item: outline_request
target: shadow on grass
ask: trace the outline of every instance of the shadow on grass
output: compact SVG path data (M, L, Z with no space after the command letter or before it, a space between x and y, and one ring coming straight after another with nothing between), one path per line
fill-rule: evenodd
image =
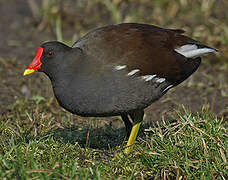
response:
M126 144L127 139L126 134L125 127L118 128L118 129L110 125L107 125L103 127L95 128L73 126L69 128L59 128L51 130L50 132L45 135L51 135L53 136L55 140L60 140L66 143L70 143L73 144L77 143L82 147L87 147L95 149L108 150L111 148L118 146L124 147ZM151 122L147 123L144 123L140 129L138 136L142 138L145 136L144 129L153 126Z

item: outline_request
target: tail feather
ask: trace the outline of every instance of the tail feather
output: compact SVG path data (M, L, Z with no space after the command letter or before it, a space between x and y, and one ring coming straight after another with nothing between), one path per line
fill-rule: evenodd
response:
M176 52L180 54L181 54L187 58L193 58L198 57L204 54L215 52L218 50L211 48L207 46L194 44L187 44L185 45L184 45L180 47L175 49Z

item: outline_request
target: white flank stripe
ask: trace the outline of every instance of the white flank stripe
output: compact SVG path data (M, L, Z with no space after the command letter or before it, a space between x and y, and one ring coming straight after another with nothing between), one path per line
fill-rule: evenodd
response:
M142 76L142 79L146 80L144 81L149 81L153 79L153 78L157 76L155 75L146 75Z
M156 78L156 80L155 78L156 82L161 83L165 81L167 79L163 78Z
M121 70L127 67L126 65L117 65L119 66L115 66L116 71L117 70Z
M163 92L164 92L171 88L172 87L174 86L172 85L170 85L164 89Z
M177 52L188 58L197 57L203 54L210 53L210 52L214 52L216 51L215 49L207 48L198 48L197 45L187 44L188 45L184 45L174 50Z
M127 74L127 76L131 76L140 71L139 69L135 69L131 71Z

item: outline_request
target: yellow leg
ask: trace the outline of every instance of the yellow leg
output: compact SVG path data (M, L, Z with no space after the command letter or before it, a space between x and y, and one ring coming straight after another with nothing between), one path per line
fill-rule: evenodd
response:
M129 139L128 140L127 145L124 151L126 154L129 154L131 151L135 142L135 140L137 136L141 123L140 121L139 123L135 124L132 128Z

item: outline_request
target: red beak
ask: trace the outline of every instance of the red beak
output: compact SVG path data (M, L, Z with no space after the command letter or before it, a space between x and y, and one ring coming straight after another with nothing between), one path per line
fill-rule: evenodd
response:
M28 75L34 72L39 69L40 69L40 68L42 64L40 59L42 55L43 51L43 48L41 47L39 47L36 52L36 54L33 60L24 72L24 76L27 75Z

